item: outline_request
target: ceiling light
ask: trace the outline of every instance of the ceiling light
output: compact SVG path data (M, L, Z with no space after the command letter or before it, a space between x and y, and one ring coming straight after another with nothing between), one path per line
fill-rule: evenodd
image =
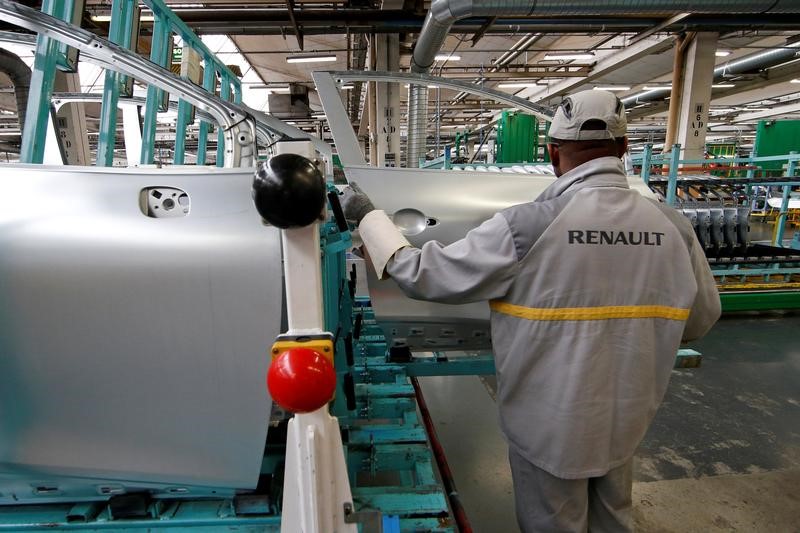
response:
M718 50L715 52L715 56L718 57L726 57L730 55L731 55L731 51L727 50Z
M332 62L337 60L336 55L298 55L296 56L290 56L286 58L286 63L299 63L322 62Z
M461 56L444 53L445 54L438 54L435 56L435 60L438 61L459 61L461 60Z
M290 90L289 86L271 85L253 85L249 87L249 90L265 90L269 91L274 92L288 93Z
M342 85L340 88L340 89L345 90L350 90L354 89L354 85Z
M500 83L496 86L499 88L507 89L533 87L538 84L535 82L510 82L506 83Z
M646 91L665 90L671 90L671 86L670 85L662 86L651 86L645 85L642 89Z
M789 82L795 84L800 84L800 79L793 79Z
M111 15L93 15L89 18L95 22L111 22ZM139 20L142 22L154 22L154 15L142 15Z
M736 84L730 83L721 83L717 84L712 84L712 88L734 88Z
M621 86L597 86L593 88L594 90L617 91L627 91L631 89L631 87L629 86L625 86L619 85Z
M592 59L595 57L593 53L547 53L544 58L546 60L569 60Z

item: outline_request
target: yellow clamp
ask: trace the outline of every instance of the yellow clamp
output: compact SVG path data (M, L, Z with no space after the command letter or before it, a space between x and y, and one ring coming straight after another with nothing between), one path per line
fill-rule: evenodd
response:
M333 337L329 334L293 337L281 335L272 346L271 353L273 360L286 350L299 347L311 349L317 352L327 358L331 364L334 364L333 355L334 355L333 342Z

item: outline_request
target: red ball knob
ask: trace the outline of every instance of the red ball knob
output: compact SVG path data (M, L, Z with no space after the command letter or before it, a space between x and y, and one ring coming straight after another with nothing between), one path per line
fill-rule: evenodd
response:
M267 376L267 386L273 400L286 410L297 413L307 413L319 409L331 400L335 392L336 378L335 370L331 362L317 351L307 348L292 348L283 352L272 361Z

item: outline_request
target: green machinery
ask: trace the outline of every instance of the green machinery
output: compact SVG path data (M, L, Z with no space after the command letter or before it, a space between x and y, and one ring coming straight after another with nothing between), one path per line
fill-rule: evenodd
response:
M756 135L753 150L753 155L763 157L786 154L800 147L800 120L762 120L757 124ZM765 161L759 166L769 175L777 175L786 168L786 161Z
M539 123L533 115L503 110L497 128L496 154L495 163L514 163L533 162L537 160L539 144Z

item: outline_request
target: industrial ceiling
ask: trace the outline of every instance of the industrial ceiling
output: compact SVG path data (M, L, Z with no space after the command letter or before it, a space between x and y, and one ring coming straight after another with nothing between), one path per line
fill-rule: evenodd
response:
M685 13L679 16L630 14L626 16L471 17L455 22L439 53L450 58L433 63L431 74L475 83L546 104L556 103L567 93L594 87L613 87L628 105L633 147L645 141L658 143L663 137L669 90L656 99L638 98L652 88L668 86L671 79L674 36L695 31L719 31L717 67L769 51L793 48L800 35L800 16L783 14L739 15L700 15ZM299 126L327 137L326 125L311 77L312 70L345 70L370 68L369 52L377 34L394 33L399 34L401 70L408 70L414 44L431 3L408 0L346 0L325 2L302 0L214 0L210 2L166 0L191 28L203 36L229 36L217 47L223 60L241 54L246 98L253 107L266 110L268 94L286 89L288 83L305 85L309 90L309 115L291 118ZM766 62L748 71L725 77L723 85L713 91L710 138L733 139L746 144L758 119L796 117L800 114L800 59L793 50L777 63ZM498 103L443 89L429 91L429 134L445 140L461 129L480 129L495 120L501 108ZM110 0L87 0L83 26L102 35L107 33ZM347 96L351 118L356 128L365 120L361 115L365 91L356 83ZM323 63L287 63L287 58L299 55L334 54L335 60ZM15 110L7 79L0 73L0 106L8 112ZM149 23L144 9L138 52L145 54L149 51ZM563 54L578 54L569 59Z

